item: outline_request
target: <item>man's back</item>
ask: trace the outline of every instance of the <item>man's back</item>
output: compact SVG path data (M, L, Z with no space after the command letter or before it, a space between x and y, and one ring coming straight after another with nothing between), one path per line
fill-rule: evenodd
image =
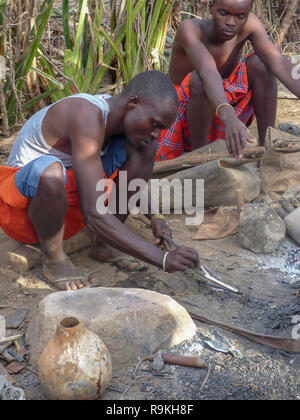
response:
M105 95L99 95L79 94L64 99L44 108L29 119L20 132L15 142L7 162L7 166L14 167L22 167L34 159L44 155L49 155L54 156L61 160L67 169L72 166L72 148L68 133L68 124L79 115L83 109L87 108L91 112L102 113L105 124L109 113L109 106L106 100L111 96Z

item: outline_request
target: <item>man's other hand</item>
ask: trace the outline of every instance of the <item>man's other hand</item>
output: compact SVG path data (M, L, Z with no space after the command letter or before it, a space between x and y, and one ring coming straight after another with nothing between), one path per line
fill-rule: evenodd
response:
M225 136L228 152L237 158L242 158L244 152L248 147L248 143L255 143L255 139L253 139L247 127L236 117L234 117L226 122L225 127Z
M253 139L248 129L245 125L237 116L233 107L232 108L225 106L220 109L219 116L225 127L225 138L228 152L237 158L242 158L244 152L248 147L248 143L255 143L255 139Z
M163 239L161 235L162 234L166 235L168 238L172 239L172 232L166 220L158 218L154 218L153 220L152 218L151 225L152 229L155 240L155 245L159 247L161 247L165 249L170 250L170 245L167 240Z

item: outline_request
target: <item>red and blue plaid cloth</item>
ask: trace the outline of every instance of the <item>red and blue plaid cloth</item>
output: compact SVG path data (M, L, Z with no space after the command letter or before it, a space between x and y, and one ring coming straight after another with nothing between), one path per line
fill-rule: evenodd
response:
M179 112L176 120L173 124L170 129L162 131L159 141L159 148L156 157L156 161L168 160L176 158L187 152L191 151L190 138L187 120L187 109L190 98L190 90L189 88L191 73L184 79L180 89L175 85L178 94L180 103L179 108ZM243 123L249 128L255 117L253 105L251 101L252 96L252 92L249 87L247 72L247 62L249 55L241 61L230 76L223 80L224 89L229 102L235 109L236 114ZM210 133L208 139L208 143L225 138L225 126L215 113L210 129Z

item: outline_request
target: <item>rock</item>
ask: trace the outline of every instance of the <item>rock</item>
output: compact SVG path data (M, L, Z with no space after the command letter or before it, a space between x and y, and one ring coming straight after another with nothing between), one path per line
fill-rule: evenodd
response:
M300 207L289 214L284 218L284 220L288 234L299 244L300 244Z
M23 308L15 311L8 320L7 323L7 329L15 329L19 328L19 327L27 316L29 310L27 308Z
M296 125L289 123L280 123L279 126L280 130L281 130L290 134L296 136L300 137L300 127Z
M300 186L297 186L297 187L290 189L285 192L283 196L283 199L288 200L295 202L300 201ZM296 201L294 200L298 200Z
M0 400L6 400L4 401L13 400L26 400L26 397L24 392L23 389L17 388L13 386L12 385L7 376L3 375L0 375Z
M259 204L255 203L245 205L241 213L239 231L239 241L241 246L258 254L273 253L284 239L286 234L286 228L282 219L278 216L273 208L267 204Z
M5 317L1 316L0 317L0 339L5 338L6 336L6 322Z
M159 349L167 349L193 337L196 332L196 326L184 308L168 296L140 289L104 288L94 288L75 291L60 292L51 294L40 302L39 309L30 327L31 333L31 364L36 365L44 348L55 332L57 324L66 317L74 317L78 319L92 332L100 337L106 345L112 357L113 368L117 368L136 361L138 357L142 357L154 353Z
M2 376L6 376L7 378L9 377L9 373L8 372L2 364L0 362L0 377Z

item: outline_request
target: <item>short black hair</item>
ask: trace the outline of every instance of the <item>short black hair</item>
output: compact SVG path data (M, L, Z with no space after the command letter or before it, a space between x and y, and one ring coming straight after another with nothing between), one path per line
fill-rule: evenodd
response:
M179 102L178 96L174 86L170 78L163 73L159 71L155 70L151 70L140 73L132 79L122 92L122 95L127 97L133 94L137 94L141 100L151 97L158 100L168 97L173 100L178 108Z

